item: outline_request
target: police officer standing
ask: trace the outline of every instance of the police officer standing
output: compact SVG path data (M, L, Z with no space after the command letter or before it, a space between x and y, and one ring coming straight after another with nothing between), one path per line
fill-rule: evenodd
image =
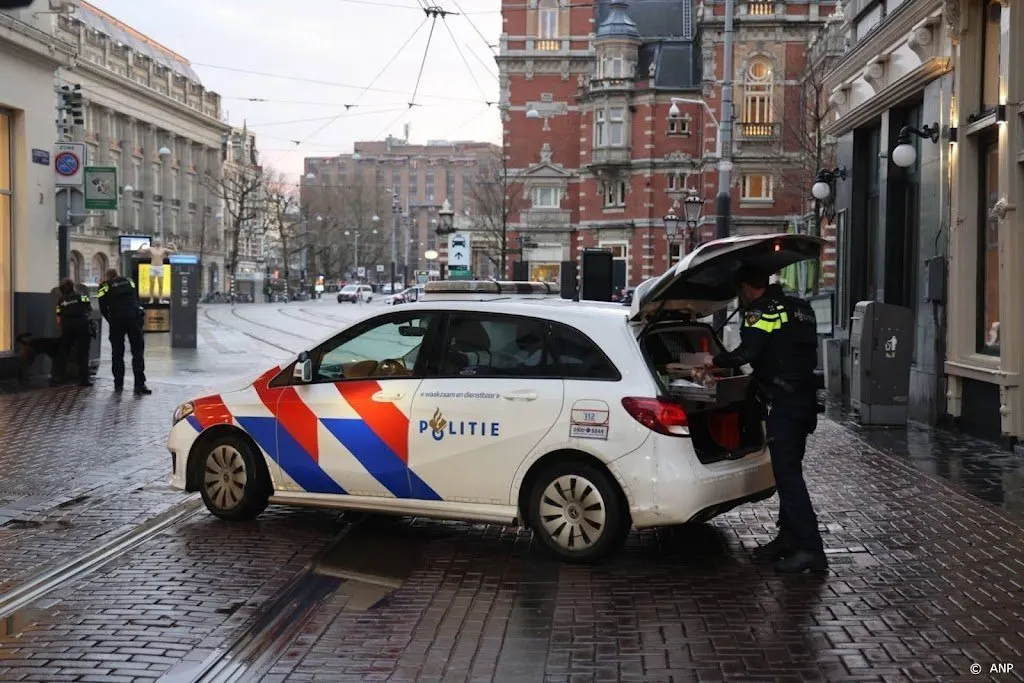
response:
M92 309L89 297L78 293L72 280L65 278L59 284L59 301L56 307L56 314L59 322L61 335L56 360L56 367L52 384L62 383L66 378L67 362L71 348L75 347L80 386L92 386L89 370L90 330L89 317Z
M806 301L785 294L779 284L769 284L769 272L745 266L736 275L737 294L745 311L741 327L741 345L733 351L717 354L711 360L712 365L722 368L737 368L749 363L753 369L753 380L764 401L768 404L767 429L773 470L780 502L779 533L775 539L755 551L755 559L776 562L775 567L780 572L826 571L828 566L816 518L802 472L807 436L816 429L818 409L815 369L817 364L817 334L814 311Z
M112 367L116 392L123 391L125 368L124 362L125 338L127 336L132 356L132 366L134 377L134 394L139 395L147 395L153 393L146 385L144 355L144 340L142 328L143 309L140 304L135 283L130 279L120 276L114 268L106 272L105 280L101 285L98 292L100 311L108 323L112 355Z

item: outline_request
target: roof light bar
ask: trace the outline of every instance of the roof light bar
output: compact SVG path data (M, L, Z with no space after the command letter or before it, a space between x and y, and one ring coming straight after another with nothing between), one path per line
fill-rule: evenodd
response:
M478 280L469 281L447 280L445 281L432 281L424 284L424 294L451 294L540 295L560 294L560 287L555 284L539 282L516 281Z

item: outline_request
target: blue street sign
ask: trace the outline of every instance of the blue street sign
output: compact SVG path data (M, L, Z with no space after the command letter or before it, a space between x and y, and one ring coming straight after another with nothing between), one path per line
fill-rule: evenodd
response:
M197 255L171 255L169 258L171 265L189 265L198 264L199 260Z

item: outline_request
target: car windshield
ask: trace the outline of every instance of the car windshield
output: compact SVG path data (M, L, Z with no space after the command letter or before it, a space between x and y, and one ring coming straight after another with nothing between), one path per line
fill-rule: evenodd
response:
M345 292L354 292L358 291L359 287L360 286L354 285L347 285L340 291Z
M371 328L325 351L319 366L318 374L320 379L332 381L359 376L406 376L415 366L429 321L421 317L414 317L385 323ZM390 370L382 372L382 367L387 368L390 361Z

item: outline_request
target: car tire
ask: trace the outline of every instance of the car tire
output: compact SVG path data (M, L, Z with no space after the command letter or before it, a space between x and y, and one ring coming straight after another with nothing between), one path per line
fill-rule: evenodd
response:
M566 562L593 562L619 550L630 530L628 511L616 483L605 472L588 463L567 461L556 463L545 468L532 482L528 497L526 515L535 536L551 554Z
M226 435L212 441L197 455L201 460L199 465L200 473L199 485L202 498L208 510L217 517L231 521L248 521L259 515L268 505L270 488L260 461L261 456L246 440L235 435Z

